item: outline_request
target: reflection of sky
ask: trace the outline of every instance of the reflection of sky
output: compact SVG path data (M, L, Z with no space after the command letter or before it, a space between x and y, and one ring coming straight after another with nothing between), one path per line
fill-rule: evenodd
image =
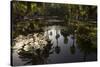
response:
M54 43L53 43L53 47L57 46L57 41L55 37L56 36L56 32L57 32L57 34L59 34L61 36L58 38L58 45L60 47L61 50L59 54L56 54L55 52L52 55L50 55L49 59L51 59L51 63L54 63L54 62L66 62L66 61L69 61L69 60L74 59L75 60L75 58L73 58L77 56L77 52L76 55L71 55L71 53L70 53L70 48L73 43L73 39L71 38L71 36L66 37L68 38L68 43L67 44L64 44L64 37L60 34L60 30L57 29L52 27L52 29L48 31L48 33L52 32L52 36L49 36L51 40L52 39ZM79 57L79 56L78 56ZM77 58L76 58L77 59ZM72 60L73 61L73 60Z
M48 30L48 34L50 34L51 31L52 33L52 35L49 35L49 38L52 39L53 43L53 46L51 47L56 47L57 45L57 41L55 37L56 37L56 34L58 34L61 36L58 38L58 46L59 46L61 50L59 54L56 54L55 52L49 56L51 57L47 58L51 60L52 61L48 61L48 63L54 63L59 62L57 63L62 62L68 62L72 61L70 62L75 61L83 61L83 53L80 52L79 49L76 49L77 48L76 44L76 40L75 38L75 42L74 46L75 44L75 54L71 54L70 49L70 48L73 44L73 39L71 37L72 35L67 36L68 41L67 44L64 44L64 37L60 34L60 30L59 27L52 27L52 28ZM56 32L57 32L58 33L56 33Z
M50 63L62 63L67 62L80 61L84 61L83 58L84 54L81 52L80 51L77 47L76 40L75 38L75 42L74 44L75 48L75 54L72 54L70 48L73 44L73 39L70 37L74 36L72 35L67 36L68 41L65 42L67 42L65 45L64 40L63 34L62 36L61 33L60 34L62 27L58 26L47 26L49 27L44 27L45 32L44 33L46 34L43 34L48 36L49 35L49 37L52 41L53 44L52 49L54 52L54 53L49 55L47 62ZM19 60L17 53L13 53L13 60L15 61L13 61L15 65L21 65L26 61L22 61L20 58ZM60 52L58 55L55 51L55 47L57 46L57 41L58 39L58 45L60 48ZM89 59L90 60L94 59L92 58L96 56L94 55L90 55L86 57L88 57L87 61ZM57 39L56 39L56 35L58 34L61 36ZM52 35L50 35L51 31L52 33Z

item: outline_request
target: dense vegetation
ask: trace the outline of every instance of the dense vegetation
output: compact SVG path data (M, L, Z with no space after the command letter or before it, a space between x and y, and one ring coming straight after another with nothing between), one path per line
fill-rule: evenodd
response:
M96 6L86 5L79 5L65 4L49 3L33 2L16 1L12 1L11 7L12 9L12 21L13 26L12 26L14 31L18 31L18 32L13 32L13 34L16 34L14 35L15 37L19 34L22 34L24 33L24 35L26 31L29 32L33 30L33 29L35 30L39 30L38 28L47 24L48 24L50 23L46 23L45 20L50 19L58 19L66 21L63 24L63 25L70 24L69 26L70 28L73 24L74 26L77 25L78 27L78 24L79 26L78 21L84 21L83 24L84 22L87 23L85 22L90 23L96 23L97 17L97 8ZM19 32L19 30L21 32L19 33Z
M34 16L44 16L42 17L49 16L58 16L63 19L66 18L64 19L79 20L89 20L87 21L92 20L96 20L97 14L96 15L97 11L97 7L96 6L84 5L79 5L65 4L61 4L49 3L45 3L35 2L37 3L32 2L28 2L16 1L18 2L14 1L13 0L12 7L12 11L13 19L20 20L24 19L26 17L30 18L34 18Z

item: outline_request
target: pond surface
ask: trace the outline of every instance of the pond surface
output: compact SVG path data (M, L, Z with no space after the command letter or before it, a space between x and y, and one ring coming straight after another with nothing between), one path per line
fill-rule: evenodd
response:
M68 34L70 33L67 34L68 27L66 26L52 25L54 26L46 26L42 27L44 31L44 33L43 31L44 35L48 35L50 37L48 38L52 40L52 44L54 45L50 46L49 51L45 53L40 56L35 57L35 58L31 56L32 57L27 56L29 57L25 56L22 56L17 53L17 50L13 50L12 57L12 64L16 66L19 65L30 65L43 64L47 64L62 63L76 62L91 61L95 61L97 60L97 56L95 51L94 53L91 49L88 48L90 51L84 49L84 46L83 48L83 52L82 49L81 51L82 47L79 47L77 41L77 37L75 37L79 34L70 34L72 33ZM64 35L63 31L66 30L66 35ZM38 58L37 60L35 59Z

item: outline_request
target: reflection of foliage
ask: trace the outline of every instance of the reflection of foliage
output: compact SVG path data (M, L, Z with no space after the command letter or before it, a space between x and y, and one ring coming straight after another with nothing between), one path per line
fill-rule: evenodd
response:
M64 43L67 44L68 40L68 38L66 37L64 37Z
M94 27L90 28L88 26L82 25L78 28L78 30L77 34L78 32L77 36L77 40L78 46L83 53L88 54L92 52L96 52L97 47L96 46L96 40L95 40L95 43L93 43L94 41L93 39L96 39L96 38L96 34L95 36L96 32L94 32L93 28L94 30ZM90 34L94 33L93 34L93 35Z
M45 23L43 20L41 23L38 21L42 21L37 19L37 18L41 19L42 18L47 20L50 16L50 19L54 17L51 16L56 16L58 17L53 19L59 19L70 20L74 21L75 20L93 20L97 21L96 20L97 7L96 6L92 6L86 5L88 6L83 5L79 5L65 4L61 4L47 3L33 2L14 1L13 1L11 6L12 8L12 20L13 24L12 28L13 26L12 34L13 38L14 38L21 34L21 35L25 35L35 32L40 32L42 31L43 33L43 29L40 27L45 26ZM77 40L78 46L80 49L84 54L88 54L92 52L96 52L97 50L97 45L96 47L97 42L95 41L97 41L96 34L96 28L93 27L95 26L88 26L88 23L86 26L85 24L81 25L76 25L75 23L71 23L71 21L68 25L68 30L61 30L61 35L63 35L64 39L64 43L67 43L68 40L67 37L69 34L74 34L76 29L77 31ZM35 51L39 54L35 56L36 55L30 54L32 55L28 54L27 55L29 56L26 56L26 52L25 54L23 53L24 55L20 54L25 58L26 58L30 59L28 63L32 63L31 62L34 64L40 63L40 64L44 62L45 58L46 60L48 56L49 56L51 47L47 46L49 47L45 47L45 49L41 55L39 55L41 53L40 50ZM57 42L57 46L55 47L55 51L58 55L60 52L60 48ZM70 49L73 55L75 52L75 47L74 45L70 47ZM58 34L57 33L55 38L57 39L58 42L58 38L61 36ZM47 18L44 17L47 16ZM51 32L50 35L52 35ZM44 23L42 23L43 21ZM67 21L66 23L68 23ZM33 21L34 20L36 21Z
M75 46L73 44L70 48L71 53L74 54L75 54Z
M55 47L55 51L58 55L60 52L60 47L58 45L58 39L60 36L57 31L56 29L56 34L57 46Z
M43 64L47 62L47 57L48 59L49 55L53 53L52 49L52 45L54 44L52 44L50 39L46 36L45 37L43 32L39 32L37 33L29 34L26 36L20 35L20 36L15 38L14 41L15 39L15 45L14 43L13 50L14 48L17 52L19 56L20 59L21 57L22 61L26 61L25 65L30 64L30 63L33 64Z
M55 48L55 51L58 55L60 52L60 47L57 45Z
M56 36L56 38L57 40L60 36L58 33Z
M47 59L49 56L49 55L53 53L51 50L53 48L51 48L53 44L49 43L44 47L42 48L44 49L39 50L41 49L36 49L31 47L33 46L29 46L32 48L32 52L31 53L30 49L27 51L23 50L23 52L21 48L21 52L17 53L19 54L19 59L20 57L23 61L27 61L24 65L30 64L30 63L34 65L39 64L43 64L47 63ZM41 46L42 46L42 45L41 44ZM26 59L28 60L25 60Z
M71 53L74 54L75 54L76 49L75 46L75 36L72 36L73 42L72 46L70 48Z
M50 33L51 37L52 35L52 30Z
M27 61L24 65L30 64L30 63L34 65L39 64L43 64L47 63L47 58L50 57L48 56L54 52L51 52L52 47L51 49L52 45L53 44L48 44L45 48L44 46L44 50L40 50L38 49L34 52L33 50L33 53L27 52L25 51L19 54L19 59L20 57L23 61ZM28 60L25 60L26 59Z
M61 35L63 35L64 39L64 43L67 44L68 40L67 35L68 37L69 33L67 30L61 29Z
M91 47L93 44L92 45L91 41L87 36L83 35L84 36L79 36L77 39L79 45L78 46L80 47L81 51L85 52L89 53L87 52L91 52Z

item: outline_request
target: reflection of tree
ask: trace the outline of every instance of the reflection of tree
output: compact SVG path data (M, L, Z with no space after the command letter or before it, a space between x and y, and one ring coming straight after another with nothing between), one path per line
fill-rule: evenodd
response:
M52 35L52 30L50 33L51 37Z
M64 44L67 44L68 40L68 38L66 37L64 37Z
M60 36L57 32L56 30L56 34L57 46L55 47L55 51L58 55L60 52L60 46L58 46L58 39Z
M64 39L64 40L65 45L68 41L67 36L68 36L68 32L63 29L61 31L61 35L63 35Z
M73 44L70 48L70 50L72 54L75 54L75 38L73 38ZM75 36L74 35L74 37L75 37Z
M84 60L86 60L86 58L87 54L88 54L92 52L92 45L94 44L92 44L90 39L88 38L86 38L88 37L84 35L84 36L82 36L78 37L77 41L78 39L78 47L80 48L80 52L81 50L84 54ZM85 40L84 38L85 37Z
M96 49L96 44L92 44L94 43L92 41L94 40L92 40L90 35L93 31L93 28L92 30L89 28L84 26L80 26L78 30L77 39L78 47L79 47L81 52L83 52L84 56L83 55L84 59L83 57L84 61L85 61L88 54L95 52L96 54L97 50L96 52L97 47Z

